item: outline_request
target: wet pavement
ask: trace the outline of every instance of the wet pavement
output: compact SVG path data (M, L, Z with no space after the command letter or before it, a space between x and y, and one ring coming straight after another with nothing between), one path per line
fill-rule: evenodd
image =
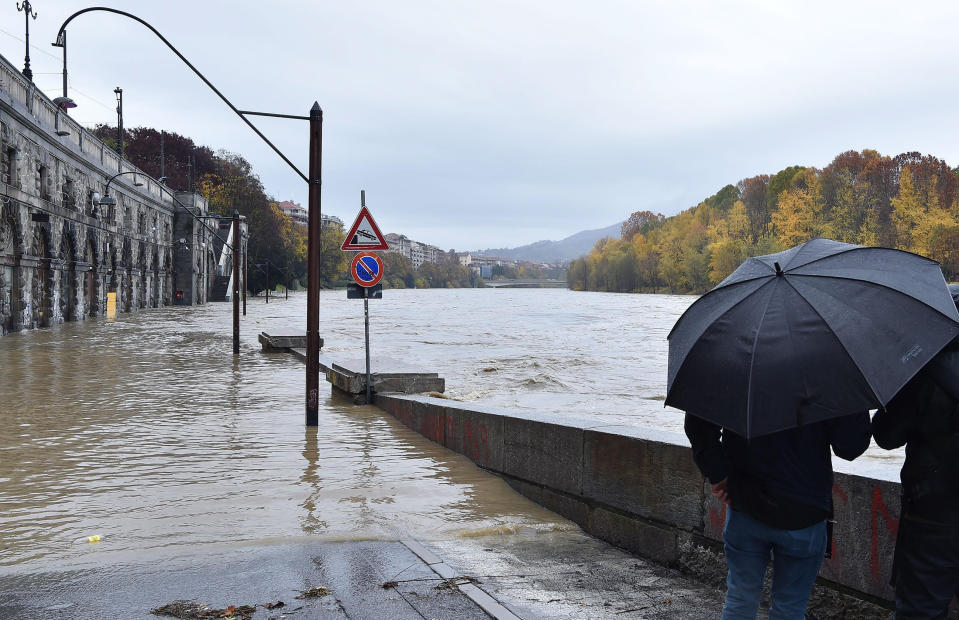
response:
M645 561L575 530L554 533L526 532L420 544L415 541L282 542L247 547L207 548L157 561L147 559L127 561L101 568L0 576L0 618L35 619L158 618L150 611L180 601L200 603L215 609L253 607L250 618L389 618L393 620L428 618L715 618L722 606L722 592L694 582L669 569ZM296 598L319 586L330 590L324 597Z

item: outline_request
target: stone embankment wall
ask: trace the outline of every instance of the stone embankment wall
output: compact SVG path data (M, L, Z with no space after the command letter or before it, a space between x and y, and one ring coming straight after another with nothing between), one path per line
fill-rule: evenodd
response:
M193 304L206 300L206 285L214 260L209 254L210 236L184 209L189 208L202 215L207 202L199 196L179 197L179 206L166 187L132 166L61 110L5 58L0 55L0 334L106 314L107 292L116 292L119 313L181 302L185 296ZM116 206L98 204L111 177L110 196L116 200ZM192 294L176 296L175 291L187 289Z
M714 499L693 461L684 435L626 426L604 426L545 415L512 412L424 396L377 394L374 403L420 434L470 458L479 465L504 477L517 491L569 519L597 537L647 557L721 583L725 574L720 543L726 508ZM899 483L837 472L833 491L836 516L833 557L825 560L815 598L822 605L860 616L868 612L837 591L853 592L860 599L890 601L894 595L888 584L899 515Z

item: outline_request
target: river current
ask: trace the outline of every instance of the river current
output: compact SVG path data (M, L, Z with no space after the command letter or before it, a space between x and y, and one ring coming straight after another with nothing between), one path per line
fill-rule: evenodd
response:
M433 539L530 529L556 530L575 526L517 495L500 479L476 468L464 458L424 439L373 407L355 406L322 390L319 428L304 428L304 364L289 355L262 355L256 334L304 331L305 295L297 292L288 298L250 298L242 326L241 356L231 355L231 305L223 303L191 308L165 308L8 335L0 341L0 573L90 565L174 553L196 546L311 538L338 539L411 537ZM369 303L372 355L400 359L446 378L447 397L520 410L542 411L607 423L647 426L682 434L682 413L664 406L668 330L695 298L686 296L580 293L559 289L454 289L450 290L389 290ZM356 358L363 355L363 301L346 299L345 291L324 291L320 299L323 354ZM902 456L872 448L861 465L883 469L893 479ZM98 544L84 542L92 535L102 536Z

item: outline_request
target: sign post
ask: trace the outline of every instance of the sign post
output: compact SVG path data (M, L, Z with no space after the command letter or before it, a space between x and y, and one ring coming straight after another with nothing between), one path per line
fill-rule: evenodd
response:
M371 376L368 299L382 299L382 287L379 283L384 271L381 259L370 250L388 250L388 246L365 204L365 191L361 191L361 209L341 246L341 250L346 251L360 250L351 261L350 272L356 284L348 287L348 299L362 298L364 302L366 369L366 404L371 404Z

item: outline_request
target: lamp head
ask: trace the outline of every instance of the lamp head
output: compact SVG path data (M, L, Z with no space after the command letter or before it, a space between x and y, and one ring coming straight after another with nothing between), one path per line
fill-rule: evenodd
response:
M52 102L60 109L65 111L65 110L77 107L77 104L71 98L63 96L53 98Z
M99 199L98 204L102 206L114 206L117 204L115 199L108 194L107 194Z

